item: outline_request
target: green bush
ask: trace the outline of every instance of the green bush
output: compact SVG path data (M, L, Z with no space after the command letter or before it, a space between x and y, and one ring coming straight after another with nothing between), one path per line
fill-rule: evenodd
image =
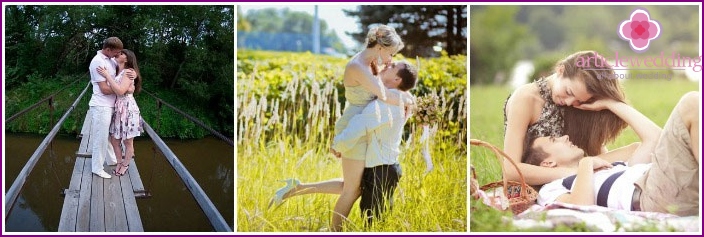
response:
M6 119L36 103L69 84L73 83L54 97L53 102L55 110L53 114L53 124L51 120L52 116L48 107L48 102L6 124L6 131L13 132L24 132L45 134L49 132L88 84L88 75L59 76L47 79L32 75L27 82L7 92L5 97ZM135 95L143 119L155 129L161 137L175 137L183 139L200 138L210 134L209 132L165 106L162 106L160 116L156 100L145 92ZM160 90L152 91L150 84L145 84L146 89L168 103L188 114L200 120L211 128L217 128L218 114L208 110L204 102L197 103L190 98L183 96L183 92L176 90ZM88 109L88 105L92 92L92 86L88 86L86 93L62 125L59 132L66 134L79 134ZM226 135L233 134L233 130L221 132ZM232 124L228 124L231 129Z

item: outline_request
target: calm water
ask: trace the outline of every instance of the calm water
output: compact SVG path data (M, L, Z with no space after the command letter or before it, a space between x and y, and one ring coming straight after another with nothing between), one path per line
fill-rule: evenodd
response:
M154 145L148 136L144 135L135 140L136 162L145 187L153 195L149 199L136 199L145 231L168 232L174 231L183 232L213 231L212 227L193 197L168 162ZM72 170L75 162L75 156L80 140L74 137L58 135L51 146L44 153L30 175L17 201L5 221L6 231L29 231L33 232L50 231L57 231L63 202L60 191L68 187ZM165 142L193 176L232 228L234 223L234 148L216 138L209 137L197 140L165 140ZM12 183L44 137L39 135L15 134L4 134L3 141L6 148L3 155L5 191L9 189Z

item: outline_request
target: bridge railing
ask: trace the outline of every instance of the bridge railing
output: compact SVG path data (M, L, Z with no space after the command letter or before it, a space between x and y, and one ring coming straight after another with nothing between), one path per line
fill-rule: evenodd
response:
M78 79L59 90L36 103L17 113L5 120L6 123L8 123L19 117L27 112L32 110L34 109L43 103L48 100L50 105L51 105L54 97L65 89L71 86L71 85L79 80Z
M216 231L221 231L232 232L232 230L225 220L194 178L188 171L178 158L170 149L152 128L149 124L143 121L144 128L147 133L155 144L162 152L169 163L171 165L194 197L198 204L204 212L212 225Z
M145 130L152 139L155 144L161 151L194 197L216 231L224 231L231 232L233 231L200 186L177 157L163 141L147 122L143 122ZM6 219L16 201L25 183L27 178L50 143L58 132L62 124L77 105L85 94L91 84L89 83L45 138L40 144L23 168L9 189L6 194L5 213ZM195 123L202 127L232 146L235 146L232 140L209 127L199 120L189 115L152 94L148 92L147 93L156 99L159 106L163 104ZM37 107L48 100L50 104L55 96L63 90L79 80L76 80L60 90L10 117L5 122L9 122Z
M22 169L13 183L6 193L5 208L5 218L7 218L10 211L17 199L21 190L26 182L27 178L50 143L58 132L61 127L61 125L69 115L72 110L76 107L80 100L85 94L90 85L90 82L67 110L49 133L40 144L33 154Z
M182 111L174 106L167 103L155 95L145 90L142 91L156 99L158 107L160 109L162 104L165 105L201 127L205 129L215 136L219 138L228 144L234 147L234 144L232 140L220 133L209 127L204 123L196 118Z

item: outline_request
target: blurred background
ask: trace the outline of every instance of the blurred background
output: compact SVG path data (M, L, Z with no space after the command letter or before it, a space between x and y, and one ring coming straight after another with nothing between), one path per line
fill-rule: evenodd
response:
M467 22L466 5L388 6L323 5L319 6L307 5L280 6L262 5L238 5L238 15L237 48L266 50L321 53L343 57L352 55L359 51L369 28L377 24L387 24L395 28L407 46L400 53L407 57L425 57L440 56L440 51L445 50L449 55L466 54ZM315 37L319 37L319 46L315 45ZM315 30L314 24L319 25L319 31Z
M471 84L501 84L520 85L544 75L549 72L557 61L574 52L584 50L595 50L609 59L613 59L616 51L621 56L658 55L663 51L667 57L671 52L677 52L683 56L696 57L700 56L699 25L699 11L697 5L680 6L572 6L548 5L544 6L472 6L470 10L470 56ZM641 54L634 53L630 48L628 42L619 38L617 32L620 22L630 19L630 14L637 8L646 8L652 19L660 23L661 33L659 37L652 41L647 51ZM692 73L690 69L688 74L680 76L693 80L701 79L701 72Z

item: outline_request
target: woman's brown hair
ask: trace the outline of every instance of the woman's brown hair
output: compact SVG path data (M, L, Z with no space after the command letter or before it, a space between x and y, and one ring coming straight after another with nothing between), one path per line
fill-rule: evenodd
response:
M142 81L138 66L136 57L134 53L130 50L126 49L122 49L122 54L123 52L126 56L125 69L132 69L135 71L136 75L134 83L135 89L134 94L139 93L141 90Z
M609 110L595 111L586 111L571 107L565 107L564 114L564 134L568 135L573 143L584 150L587 155L591 156L600 154L602 147L605 143L613 141L628 124L614 113ZM608 98L625 103L626 98L621 85L618 80L613 77L614 73L613 69L609 64L604 57L593 51L580 51L569 56L556 64L556 68L565 67L562 76L574 80L580 80L585 83L587 91L593 97L586 103L601 99Z

